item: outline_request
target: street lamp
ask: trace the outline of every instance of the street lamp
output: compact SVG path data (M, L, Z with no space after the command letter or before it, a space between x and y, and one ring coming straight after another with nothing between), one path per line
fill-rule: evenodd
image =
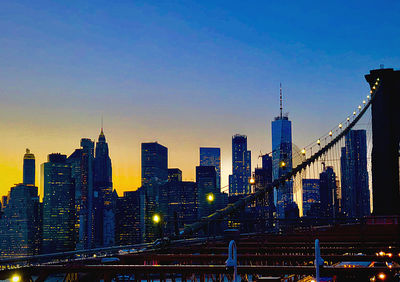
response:
M160 215L158 214L154 214L152 218L153 222L156 224L160 223L161 219Z
M250 178L249 181L249 183L253 185L254 183L255 185L255 179L254 178Z
M21 277L18 275L14 275L11 280L13 282L17 282L21 281Z
M208 193L206 196L207 201L211 204L215 199L215 197L213 193Z

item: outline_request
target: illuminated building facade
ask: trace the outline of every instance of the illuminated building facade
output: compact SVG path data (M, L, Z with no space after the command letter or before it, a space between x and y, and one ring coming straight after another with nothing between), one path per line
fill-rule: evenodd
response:
M75 234L74 230L75 216L74 201L75 191L71 174L71 166L67 162L67 156L59 154L50 154L46 163L42 164L41 171L42 175L44 196L43 197L43 244L42 242L43 253L50 253L74 250L75 246Z
M249 180L251 176L251 151L247 151L247 136L237 134L232 137L232 175L229 176L229 196L242 195L250 193L250 187Z

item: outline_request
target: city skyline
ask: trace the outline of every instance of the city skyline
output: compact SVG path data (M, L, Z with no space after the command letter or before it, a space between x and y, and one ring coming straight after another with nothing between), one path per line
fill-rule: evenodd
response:
M300 147L311 142L326 130L326 125L336 125L336 117L347 117L369 90L362 77L368 70L384 63L387 67L400 65L400 58L394 48L384 47L378 42L385 41L385 46L398 46L400 38L396 15L400 9L399 3L387 3L389 8L376 15L374 2L349 3L345 6L333 3L284 5L273 3L243 6L237 2L225 7L207 3L165 4L124 3L108 4L104 2L81 4L43 1L44 9L26 1L5 1L0 4L2 16L0 24L4 33L0 40L0 99L1 138L0 145L0 194L5 196L14 184L22 182L22 154L28 147L36 158L36 183L39 183L39 165L45 162L49 153L71 154L82 138L94 139L98 136L101 115L104 115L106 133L113 165L113 183L119 194L138 188L140 184L140 143L157 141L169 148L169 166L181 168L185 180L195 180L195 165L198 161L198 147L221 147L222 187L227 185L231 162L231 136L236 133L248 135L249 151L267 153L271 151L270 123L279 108L279 82L283 83L285 105L293 122L293 141ZM256 167L257 161L254 157L252 167ZM341 15L342 21L337 21L337 15Z

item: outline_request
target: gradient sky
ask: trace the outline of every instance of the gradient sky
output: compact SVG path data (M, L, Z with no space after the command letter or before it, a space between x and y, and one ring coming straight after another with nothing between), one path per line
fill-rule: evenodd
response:
M12 185L22 181L22 158L27 146L36 155L38 184L40 164L45 161L49 153L58 152L70 155L83 137L98 138L103 114L106 138L109 143L113 169L114 186L120 195L123 191L136 189L140 184L140 142L157 141L169 148L169 166L181 168L185 180L195 180L195 167L199 161L199 146L221 146L222 156L222 186L227 185L228 175L231 171L231 136L236 133L246 134L255 167L260 150L264 153L271 151L270 122L279 112L279 82L283 83L284 99L284 110L293 122L293 141L300 147L313 141L351 113L365 97L370 89L362 76L381 64L399 69L400 63L400 1L261 1L35 1L1 0L0 5L0 194L5 195Z

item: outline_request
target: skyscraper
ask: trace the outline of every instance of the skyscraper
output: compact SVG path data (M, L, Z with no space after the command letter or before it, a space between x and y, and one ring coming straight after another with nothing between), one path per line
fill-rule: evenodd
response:
M75 200L75 192L73 182L71 175L71 166L67 162L67 156L59 154L50 154L48 157L48 162L42 164L42 169L43 189L44 193L43 200L43 243L42 245L44 253L50 253L74 250L75 246L75 234L74 230L75 216L74 204Z
M38 254L39 248L38 231L39 233L39 200L37 187L31 185L19 184L11 188L8 197L8 202L4 209L2 217L0 220L0 253L1 257L28 256Z
M94 163L94 210L95 240L95 245L99 247L104 246L112 246L115 242L115 212L112 197L113 192L112 173L112 169L111 160L109 156L109 150L103 130L102 128L96 145Z
M159 211L159 198L160 186L167 182L168 178L168 149L156 142L152 142L150 143L142 143L141 149L142 173L142 186L140 190L142 193L142 198L144 202L143 206L144 210L141 211L143 227L141 228L144 241L151 241L156 239L157 228L152 220L154 214Z
M116 245L127 245L136 244L141 242L140 215L140 191L128 191L130 192L124 192L124 196L117 199L116 210Z
M23 177L27 184L18 184L12 187L8 195L2 199L2 214L0 220L0 257L27 256L39 254L41 239L41 228L40 224L41 206L39 202L38 189L34 184L34 171L35 167L34 156L28 153L24 156L24 168ZM33 162L29 161L25 163L25 156L27 156L27 160L33 160Z
M218 201L219 195L219 191L216 185L216 170L214 166L196 166L196 181L198 193L198 206L199 204L198 212L200 218L209 215L216 210L216 206Z
M313 205L320 203L320 179L302 179L303 195L303 216L310 216L309 212L311 209Z
M335 205L338 201L337 200L337 194L336 175L332 167L328 166L329 167L324 167L324 171L320 175L320 194L321 212L321 216L330 219L336 217L335 211L336 211Z
M217 175L216 182L218 190L219 189L221 189L221 159L220 148L200 147L200 166L215 166Z
M93 180L94 154L94 143L91 139L83 138L81 140L81 148L76 150L68 157L67 162L71 165L72 173L71 172L75 185L75 209L76 213L75 226L75 230L77 239L76 246L77 249L85 249L94 247L94 209L93 205L94 199Z
M251 176L251 151L247 151L247 136L237 134L232 137L232 175L229 176L229 196L238 195L242 195L250 193L250 187L249 180Z
M35 158L34 154L30 153L30 149L26 149L26 154L24 155L23 168L23 184L27 185L31 185L35 186Z
M354 217L359 218L370 214L370 197L368 183L367 160L366 130L352 130L345 136L345 148L342 148L341 164L342 176L342 210L347 216L352 218Z
M291 122L288 118L288 116L282 113L282 90L280 93L280 115L272 121L272 154L273 176L273 181L292 170L292 141ZM292 181L287 181L278 188L276 192L276 201L277 217L281 219L285 217L285 209L289 204L293 202L293 185Z

